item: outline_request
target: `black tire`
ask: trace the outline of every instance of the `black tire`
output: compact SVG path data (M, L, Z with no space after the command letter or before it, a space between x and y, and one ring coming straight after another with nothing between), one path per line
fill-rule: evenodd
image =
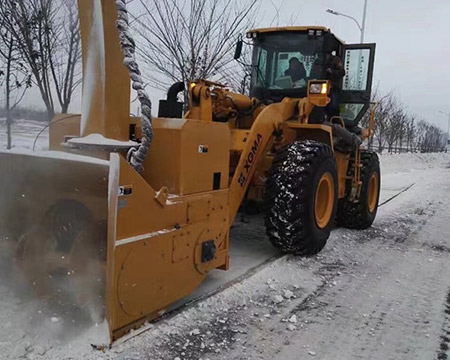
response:
M266 232L272 244L283 252L301 255L312 255L317 253L325 246L333 224L337 206L337 176L336 163L332 150L328 145L314 141L302 141L289 144L282 148L275 156L270 173L266 183L265 196L265 208L266 214L265 218ZM332 180L327 199L331 198L332 202L323 202L330 204L327 208L326 225L319 226L316 221L315 208L316 191L321 180L324 176Z
M363 150L361 153L361 161L362 165L361 172L361 177L362 185L359 203L354 203L348 199L351 189L351 181L348 181L346 187L346 196L339 200L337 220L338 225L344 227L352 229L365 229L371 226L375 219L378 207L380 190L381 178L379 159L376 153ZM373 176L377 176L377 188L375 192L371 186L371 180ZM349 165L348 175L353 177L353 162L350 160ZM370 199L375 199L375 203L370 204Z

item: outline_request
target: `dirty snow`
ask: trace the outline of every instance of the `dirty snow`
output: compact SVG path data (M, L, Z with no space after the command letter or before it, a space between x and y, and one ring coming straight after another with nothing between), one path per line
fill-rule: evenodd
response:
M91 349L88 333L73 337L70 342L47 342L44 335L65 321L50 310L42 310L38 302L23 304L13 299L13 295L1 289L0 309L16 315L28 331L22 334L14 333L0 337L0 358L59 359L204 359L325 359L445 359L449 357L450 305L450 195L450 154L402 154L381 156L382 176L382 199L394 198L381 207L373 227L364 231L334 230L325 249L318 255L308 258L288 256L272 258L274 253L264 252L232 253L230 273L236 278L246 273L238 282L229 279L222 291L189 306L184 310L147 326L146 331L103 352ZM231 233L231 241L267 243L260 215L236 221ZM36 318L43 317L42 330L33 338L28 333L34 328L32 320L23 317L25 307L35 311ZM213 272L210 277L215 281L222 281L219 275L226 272ZM265 261L255 262L255 255L263 257ZM215 287L209 283L206 293ZM244 266L245 262L252 263L251 268ZM237 266L241 273L232 273Z

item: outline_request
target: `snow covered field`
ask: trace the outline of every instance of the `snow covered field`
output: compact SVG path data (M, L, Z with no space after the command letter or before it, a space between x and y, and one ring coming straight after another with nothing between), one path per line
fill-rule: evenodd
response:
M450 340L450 154L403 154L381 156L382 182L381 206L373 227L365 231L334 230L325 249L316 256L308 258L285 256L264 262L277 253L268 244L260 216L251 216L248 222L236 221L231 233L231 242L251 244L259 250L243 255L244 248L231 251L231 272L216 272L199 291L203 294L220 285L226 285L222 291L194 304L183 311L151 325L147 331L104 352L92 350L84 335L70 344L45 342L45 332L58 331L58 321L52 322L50 314L42 334L35 340L27 336L0 338L0 359L136 359L196 359L360 359L448 359ZM16 144L29 149L41 123L16 126L25 136L16 136ZM233 270L233 262L246 265ZM1 133L0 146L3 150L4 137ZM20 305L10 311L20 312ZM231 281L242 275L241 281ZM44 139L39 146L45 148Z
M26 120L17 120L12 127L12 147L18 149L32 149L35 140L40 131L44 129L47 124L45 122ZM45 129L39 136L36 141L35 150L43 150L48 149L48 129ZM0 150L6 149L7 140L6 129L6 122L4 118L0 118Z

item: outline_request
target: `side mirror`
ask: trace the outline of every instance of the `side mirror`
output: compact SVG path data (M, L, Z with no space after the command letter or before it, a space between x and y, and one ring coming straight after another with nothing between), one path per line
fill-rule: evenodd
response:
M237 42L234 57L234 59L237 60L241 57L242 52L243 42L242 38L239 38Z

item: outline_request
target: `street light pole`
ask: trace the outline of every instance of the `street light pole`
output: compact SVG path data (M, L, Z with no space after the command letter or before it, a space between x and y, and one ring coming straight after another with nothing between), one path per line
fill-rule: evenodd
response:
M366 22L367 8L368 0L364 0L363 16L362 21L362 27L360 24L354 17L335 11L331 9L328 9L325 11L333 15L346 17L354 21L358 27L360 31L360 43L363 44L364 42L365 28ZM362 53L360 49L359 53L358 66L357 81L358 87L362 87L361 80L361 71L360 71L362 60Z
M368 0L365 0L364 4L363 17L361 31L361 36L360 43L364 43L365 28L366 22L367 6Z
M366 20L367 8L368 0L364 0L363 16L362 21L362 27L360 24L354 17L335 11L331 9L328 9L325 11L333 15L345 17L350 19L354 21L358 27L360 31L360 43L364 43L365 30Z

